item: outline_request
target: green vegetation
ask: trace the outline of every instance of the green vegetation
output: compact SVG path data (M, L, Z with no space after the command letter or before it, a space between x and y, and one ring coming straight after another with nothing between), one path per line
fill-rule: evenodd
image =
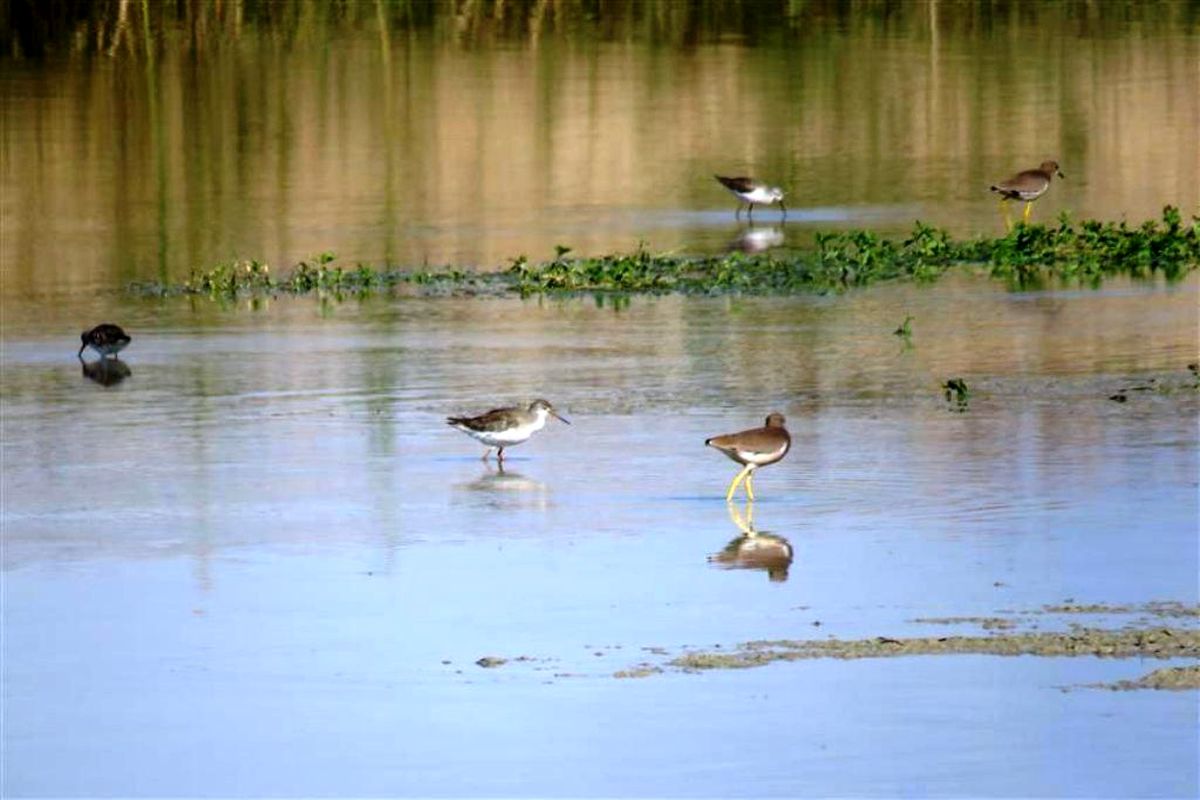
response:
M630 254L572 258L570 248L558 245L554 259L535 265L522 255L499 272L473 272L447 268L433 271L336 267L331 252L301 263L289 274L277 278L267 265L254 261L240 261L197 272L180 284L152 282L132 284L132 292L150 295L207 295L214 298L282 294L362 295L406 285L426 294L503 294L607 293L780 294L807 292L834 292L885 280L933 281L951 268L967 266L981 267L1014 289L1038 288L1054 282L1096 286L1106 277L1116 275L1177 280L1200 265L1200 217L1185 224L1177 208L1166 207L1160 219L1131 228L1125 223L1086 221L1075 226L1064 214L1057 226L1019 225L1004 237L956 241L945 231L918 222L908 237L891 239L865 230L816 234L814 248L752 255L737 253L710 256L656 255L642 247Z
M963 378L952 378L942 383L941 387L946 401L953 404L954 409L960 412L965 412L969 405L971 391Z

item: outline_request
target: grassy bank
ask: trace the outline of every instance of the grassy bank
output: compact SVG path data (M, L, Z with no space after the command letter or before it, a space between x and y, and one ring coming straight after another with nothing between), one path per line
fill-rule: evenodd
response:
M280 275L259 261L238 261L195 272L182 283L147 282L131 284L130 291L148 296L207 295L214 299L273 294L359 296L406 287L428 294L681 293L783 294L805 292L833 292L886 280L932 281L956 266L981 268L1013 288L1028 289L1055 283L1098 285L1106 276L1123 275L1144 278L1160 275L1175 281L1200 265L1200 217L1185 221L1177 208L1166 207L1161 218L1132 228L1124 222L1070 221L1065 215L1056 226L1018 225L1004 237L955 240L947 231L917 223L906 238L887 238L865 230L816 234L813 248L752 255L683 256L638 250L634 253L588 258L572 258L570 248L560 246L554 259L536 264L522 255L498 272L477 272L458 269L422 270L340 266L329 252Z

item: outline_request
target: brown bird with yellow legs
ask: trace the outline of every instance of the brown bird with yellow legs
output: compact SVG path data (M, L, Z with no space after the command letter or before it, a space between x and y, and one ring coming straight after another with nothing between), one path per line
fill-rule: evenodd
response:
M1035 169L1023 171L1008 179L991 186L989 190L1001 196L1001 208L1007 229L1011 230L1012 226L1008 211L1008 201L1016 199L1026 202L1022 220L1024 224L1028 224L1033 202L1042 196L1049 188L1054 175L1066 179L1055 160L1047 160Z
M712 437L706 440L705 444L718 450L734 461L743 465L743 469L735 476L728 488L726 500L731 501L739 483L745 480L745 491L748 498L754 501L754 494L752 485L753 473L757 468L779 462L791 447L791 438L785 427L785 417L776 411L767 417L764 426L735 433Z

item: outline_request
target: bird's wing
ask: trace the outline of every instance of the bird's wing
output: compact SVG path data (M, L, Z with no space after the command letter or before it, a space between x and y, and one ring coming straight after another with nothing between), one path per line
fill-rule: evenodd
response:
M716 175L715 178L723 185L732 191L741 192L751 192L754 188L754 183L753 179L744 176L736 177L727 177Z
M1023 171L996 185L1000 190L1017 191L1036 191L1044 186L1049 180L1048 176L1040 170L1035 169Z
M447 423L451 425L462 426L475 431L484 432L505 430L510 424L508 418L513 409L505 408L491 410L483 414L473 417L447 417Z

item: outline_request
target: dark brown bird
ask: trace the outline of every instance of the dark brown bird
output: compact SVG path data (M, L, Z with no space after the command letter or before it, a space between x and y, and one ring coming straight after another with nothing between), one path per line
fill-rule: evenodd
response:
M498 448L497 459L502 464L504 449L524 442L545 425L549 415L567 424L571 424L558 414L548 400L536 399L527 408L511 407L494 409L476 417L448 417L446 423L483 443L487 447L482 460L487 461L492 448Z
M1001 204L1007 226L1011 227L1008 215L1007 202L1011 200L1022 200L1026 202L1022 221L1028 223L1033 202L1042 196L1048 189L1055 174L1061 178L1065 178L1056 161L1046 160L1038 168L1023 171L1008 179L991 186L989 190L1001 195Z
M719 450L732 460L744 466L729 485L726 497L727 501L731 500L738 484L744 479L747 497L753 501L752 473L757 468L778 462L786 455L791 445L790 435L785 427L785 417L776 411L767 417L764 426L735 433L712 437L706 440L705 444Z
M131 337L127 334L117 325L109 323L103 323L81 334L81 347L77 355L81 360L84 349L90 347L105 358L114 357L130 343Z

